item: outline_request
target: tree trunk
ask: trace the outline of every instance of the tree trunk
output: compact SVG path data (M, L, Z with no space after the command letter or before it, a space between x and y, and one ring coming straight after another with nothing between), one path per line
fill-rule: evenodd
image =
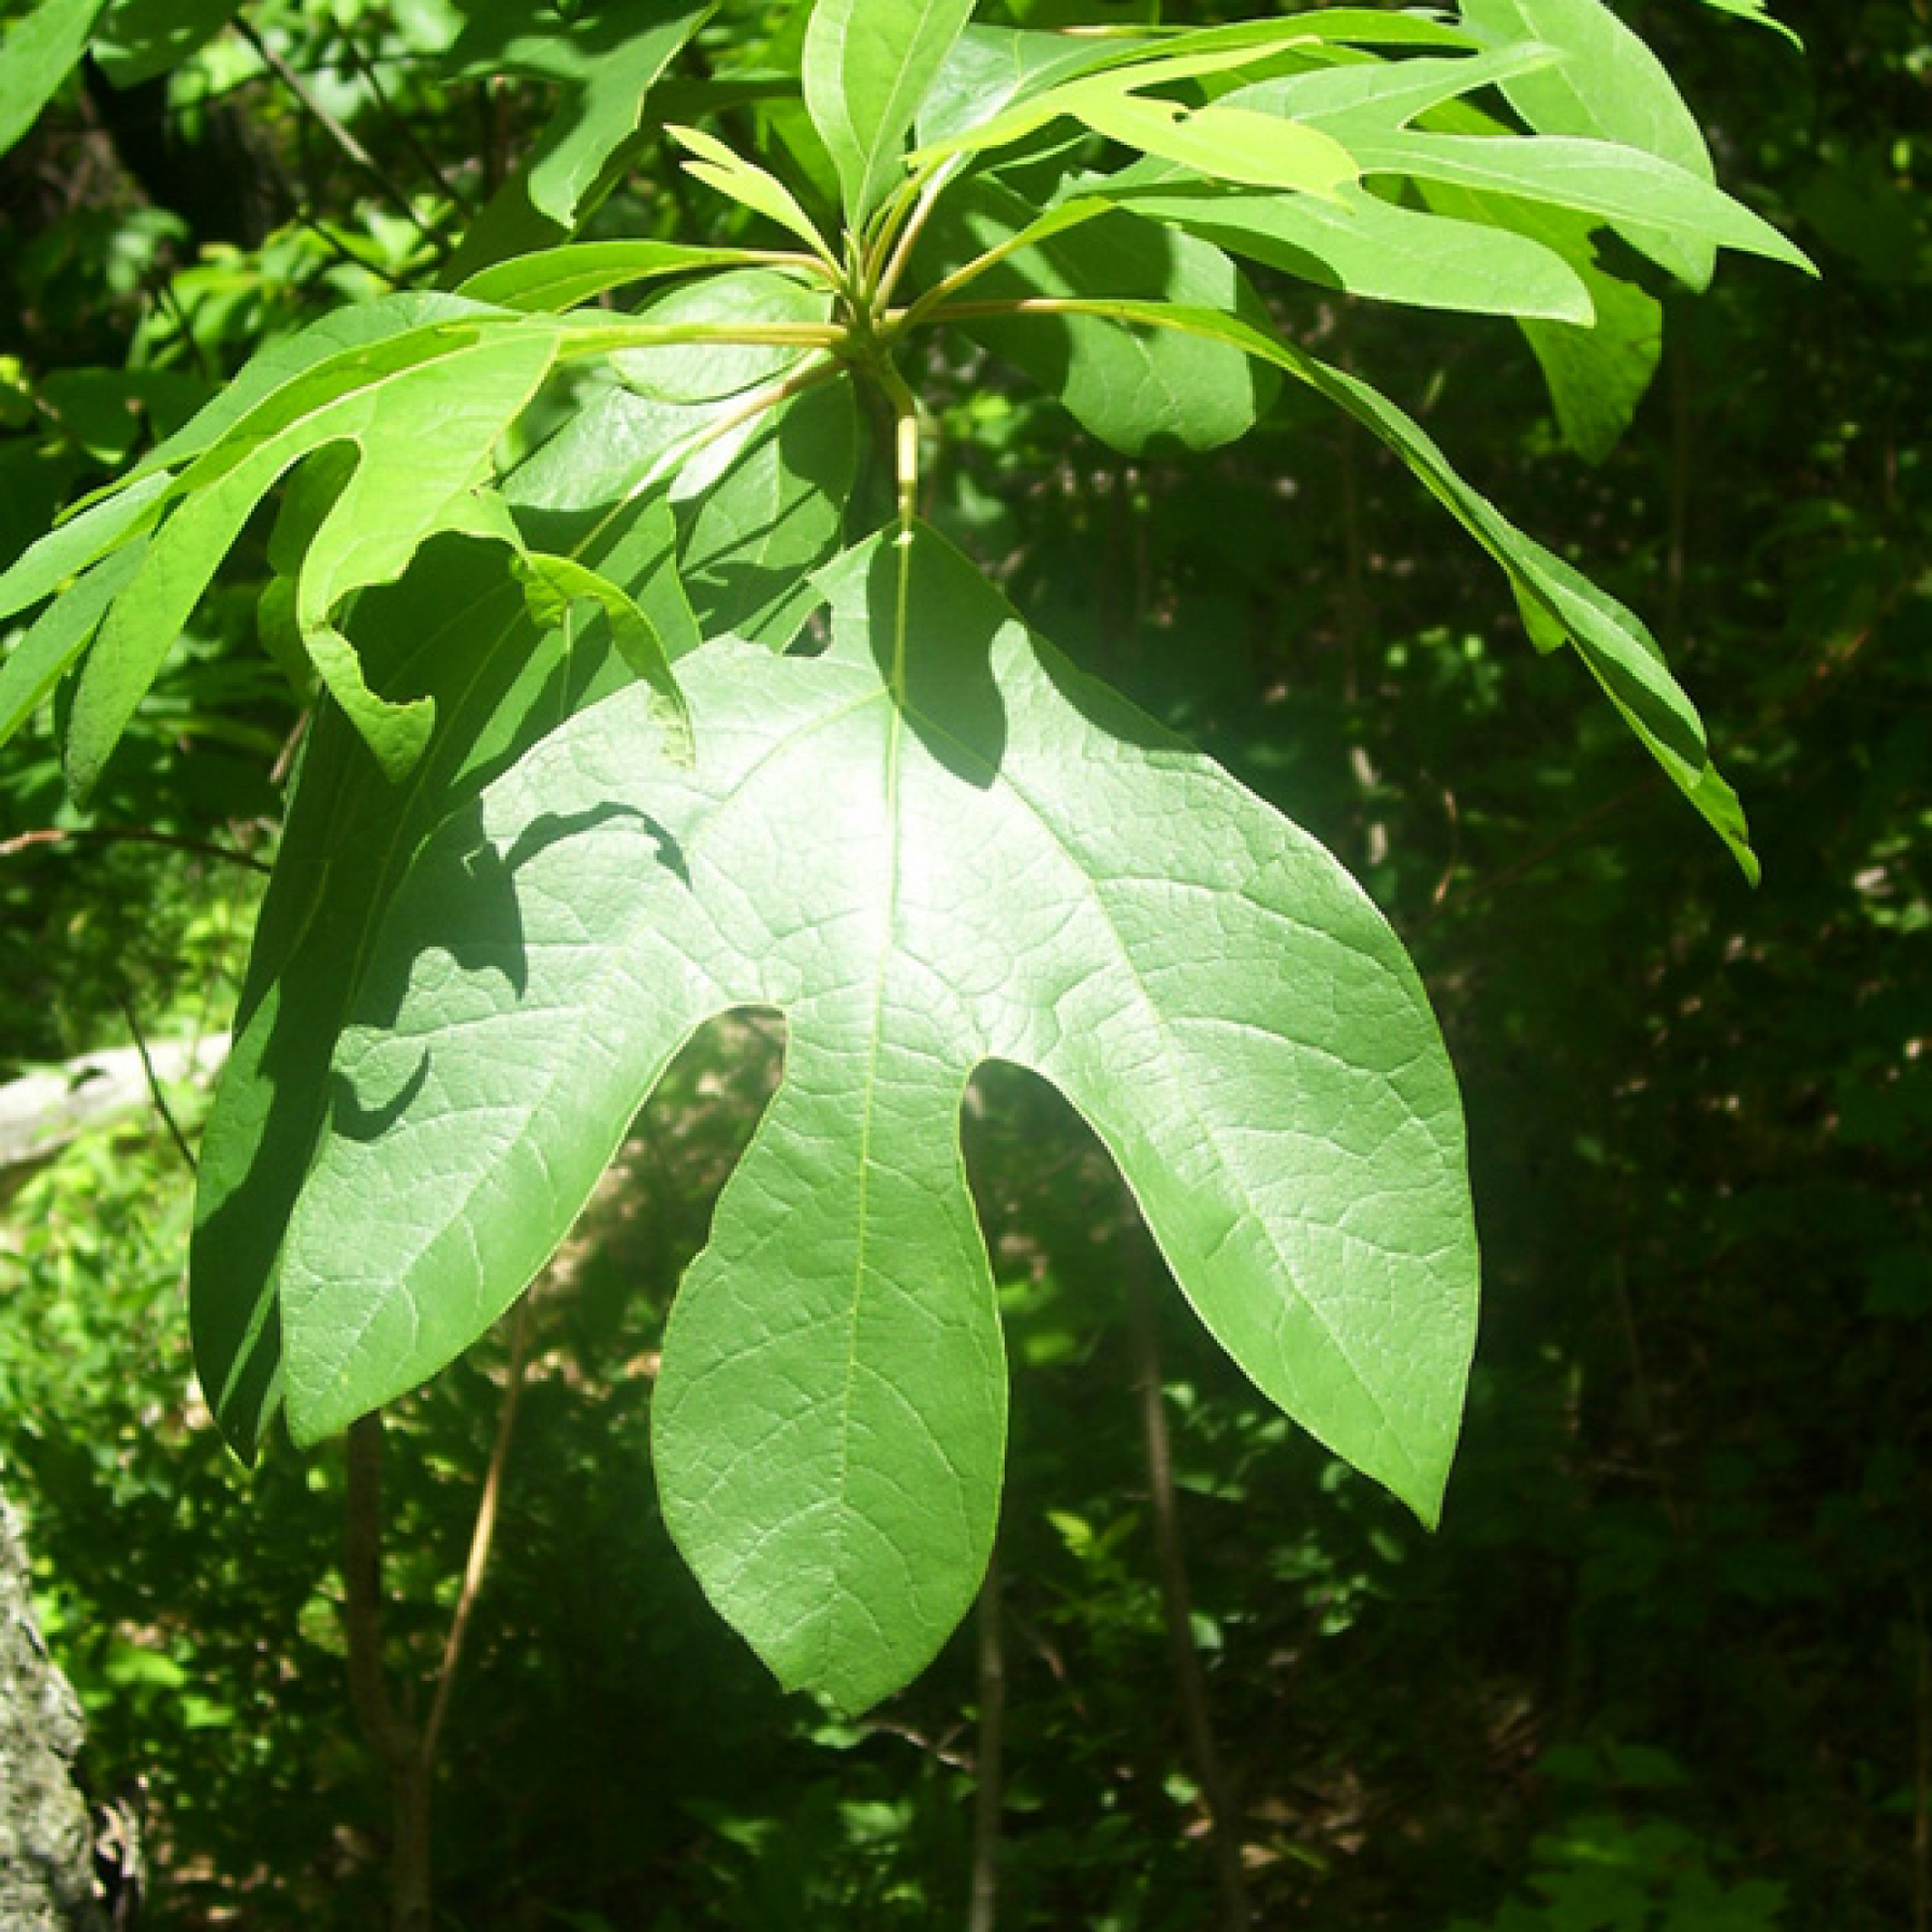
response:
M47 1652L32 1613L27 1560L16 1519L4 1496L0 1494L0 1924L10 1932L107 1932L111 1921L99 1897L94 1864L94 1830L87 1803L74 1778L73 1763L82 1742L81 1713L73 1692Z

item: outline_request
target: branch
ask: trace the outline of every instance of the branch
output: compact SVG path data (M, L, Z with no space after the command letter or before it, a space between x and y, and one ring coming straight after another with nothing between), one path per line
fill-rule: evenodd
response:
M363 79L373 98L419 165L438 189L467 220L473 216L474 209L450 179L433 153L416 133L407 116L397 112L383 90L374 62L355 39L352 31L345 31L344 39L353 70Z
M125 842L149 844L211 858L266 875L273 871L270 865L236 849L137 828L42 828L23 833L0 842L0 860L14 857L31 849L76 841Z
M123 990L116 989L115 998L133 1038L151 1099L191 1175L199 1175L199 1164L167 1099L151 1056L147 1040L131 1001Z
M443 237L420 216L406 191L381 166L354 134L326 108L287 61L270 47L244 15L236 15L233 25L262 61L290 90L304 110L323 128L344 154L372 179L405 217L441 255L447 252Z

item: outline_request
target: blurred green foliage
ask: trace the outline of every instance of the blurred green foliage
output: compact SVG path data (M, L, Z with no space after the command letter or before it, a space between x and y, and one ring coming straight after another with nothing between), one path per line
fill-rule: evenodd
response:
M1465 1080L1488 1296L1472 1405L1443 1532L1434 1538L1276 1418L1173 1304L1159 1334L1209 1697L1241 1801L1258 1922L1466 1932L1888 1932L1924 1910L1932 1548L1932 488L1926 471L1932 29L1920 0L1785 0L1806 54L1707 3L1629 5L1710 125L1725 180L1821 255L1822 287L1746 264L1671 314L1665 366L1629 440L1593 470L1560 454L1530 359L1493 330L1322 301L1292 318L1307 340L1398 390L1471 475L1655 621L1749 807L1767 878L1749 894L1576 677L1531 663L1497 581L1361 437L1289 396L1259 440L1210 459L1123 463L972 360L949 372L953 528L1043 627L1322 835L1365 878L1417 951ZM701 1038L636 1129L591 1218L542 1288L498 1538L441 1758L437 1851L447 1922L474 1927L918 1928L964 1915L978 1693L970 1629L923 1682L856 1727L779 1698L701 1602L657 1524L645 1460L649 1368L665 1305L771 1076L777 1041L742 1026ZM147 1125L87 1140L9 1187L0 1239L0 1480L29 1508L51 1640L86 1698L98 1783L146 1782L157 1927L360 1928L378 1916L385 1795L343 1695L340 1460L273 1452L251 1473L225 1456L193 1394L179 1282L190 1180L168 1138ZM1002 1285L1017 1385L1000 1620L1009 1679L1002 1926L1191 1932L1209 1919L1212 1880L1163 1627L1122 1275L1138 1263L1116 1184L1074 1118L1035 1081L990 1074L972 1104L969 1151ZM433 261L432 241L230 33L146 96L186 168L146 163L90 79L2 163L0 550L192 404L269 335ZM225 1025L252 903L252 875L202 853L74 836L0 856L0 1073L125 1036ZM246 560L177 656L84 820L59 801L50 739L25 740L0 782L0 835L129 829L258 852L295 702L258 663ZM248 18L429 222L490 192L538 112L530 88L428 86L418 55L449 28L440 0L274 1ZM436 1666L500 1400L505 1347L493 1341L395 1412L390 1429L391 1658L425 1692ZM601 220L687 235L695 214L649 156ZM706 58L727 70L780 10L740 1L707 29ZM245 196L209 155L253 155Z

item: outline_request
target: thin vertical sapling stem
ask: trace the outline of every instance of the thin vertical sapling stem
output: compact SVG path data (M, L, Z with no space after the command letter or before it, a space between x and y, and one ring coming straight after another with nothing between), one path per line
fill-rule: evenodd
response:
M1913 1627L1915 1674L1916 1738L1911 1849L1913 1880L1913 1932L1927 1932L1932 1925L1932 1639L1929 1635L1923 1593L1913 1590Z
M1247 1932L1252 1922L1243 1865L1238 1805L1216 1741L1199 1655L1193 1640L1191 1596L1180 1530L1171 1443L1162 1390L1163 1373L1148 1261L1142 1238L1125 1238L1122 1258L1149 1481L1150 1506L1175 1689L1194 1772L1208 1820L1219 1893L1221 1932Z
M462 1585L448 1633L430 1713L420 1745L426 1773L433 1762L447 1714L465 1640L491 1551L506 1462L528 1361L531 1297L527 1294L518 1301L512 1317L510 1355L493 1444L477 1511Z
M428 1793L418 1735L391 1704L382 1655L382 1421L379 1409L354 1422L347 1432L345 1545L345 1611L351 1704L368 1743L388 1770L391 1802L390 1932L426 1932L431 1923L431 1850Z
M350 65L369 89L370 94L418 165L466 221L474 218L475 210L465 196L459 191L428 146L416 132L408 116L397 111L383 87L374 62L349 30L343 36Z
M1000 1563L996 1544L982 1587L977 1616L979 1721L976 1751L972 1867L968 1932L996 1932L1002 1827L1004 1738L1007 1689Z
M509 1362L492 1447L475 1518L465 1571L444 1648L427 1721L420 1731L394 1709L382 1655L381 1495L382 1423L379 1410L350 1425L347 1438L347 1486L345 1541L345 1620L351 1704L365 1738L388 1770L391 1796L390 1932L429 1932L433 1903L431 1809L435 1763L467 1635L491 1550L517 1407L529 1360L530 1296L523 1296L512 1318Z

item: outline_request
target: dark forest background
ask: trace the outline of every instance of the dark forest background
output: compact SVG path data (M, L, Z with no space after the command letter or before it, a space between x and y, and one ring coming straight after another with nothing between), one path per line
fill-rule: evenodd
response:
M950 524L1045 631L1206 746L1356 868L1418 955L1463 1079L1485 1259L1485 1310L1465 1439L1436 1536L1274 1415L1149 1274L1110 1172L1063 1105L1019 1075L983 1079L967 1128L1015 1361L1014 1442L996 1594L921 1683L855 1725L780 1695L701 1601L656 1519L645 1439L653 1347L669 1299L769 1081L777 1042L747 1024L704 1035L641 1119L590 1220L536 1291L501 1516L438 1769L437 1861L447 1923L480 1928L912 1928L965 1922L989 1665L1004 1668L1002 1927L1190 1932L1225 1921L1169 1612L1141 1385L1164 1390L1193 1641L1256 1925L1332 1932L1926 1932L1932 1846L1932 19L1925 0L1781 0L1804 49L1706 0L1635 0L1619 9L1660 50L1709 131L1724 181L1815 254L1823 281L1732 257L1706 298L1670 297L1665 361L1627 439L1594 466L1562 448L1532 360L1510 329L1282 293L1292 326L1407 402L1478 485L1653 621L1751 815L1765 880L1753 893L1569 660L1537 661L1492 571L1386 456L1311 399L1287 398L1255 438L1210 458L1123 462L986 364L937 371ZM387 1798L344 1690L339 1453L234 1464L193 1393L181 1283L192 1179L152 1107L0 1181L0 1479L28 1516L43 1621L89 1714L88 1777L146 1811L153 1926L351 1931L380 1921ZM88 71L0 166L0 563L273 335L391 282L419 282L542 114L539 84L437 86L424 54L449 36L443 0L262 1L172 76L120 90ZM0 765L0 1079L97 1047L221 1030L244 962L257 873L272 844L293 702L252 639L260 551L203 609L86 817L63 803L50 736L24 736ZM390 1419L388 1647L398 1682L432 1680L503 1396L508 1340L493 1337ZM600 224L696 238L715 217L651 141ZM731 0L700 45L725 66L784 11ZM191 1144L204 1099L169 1090Z

